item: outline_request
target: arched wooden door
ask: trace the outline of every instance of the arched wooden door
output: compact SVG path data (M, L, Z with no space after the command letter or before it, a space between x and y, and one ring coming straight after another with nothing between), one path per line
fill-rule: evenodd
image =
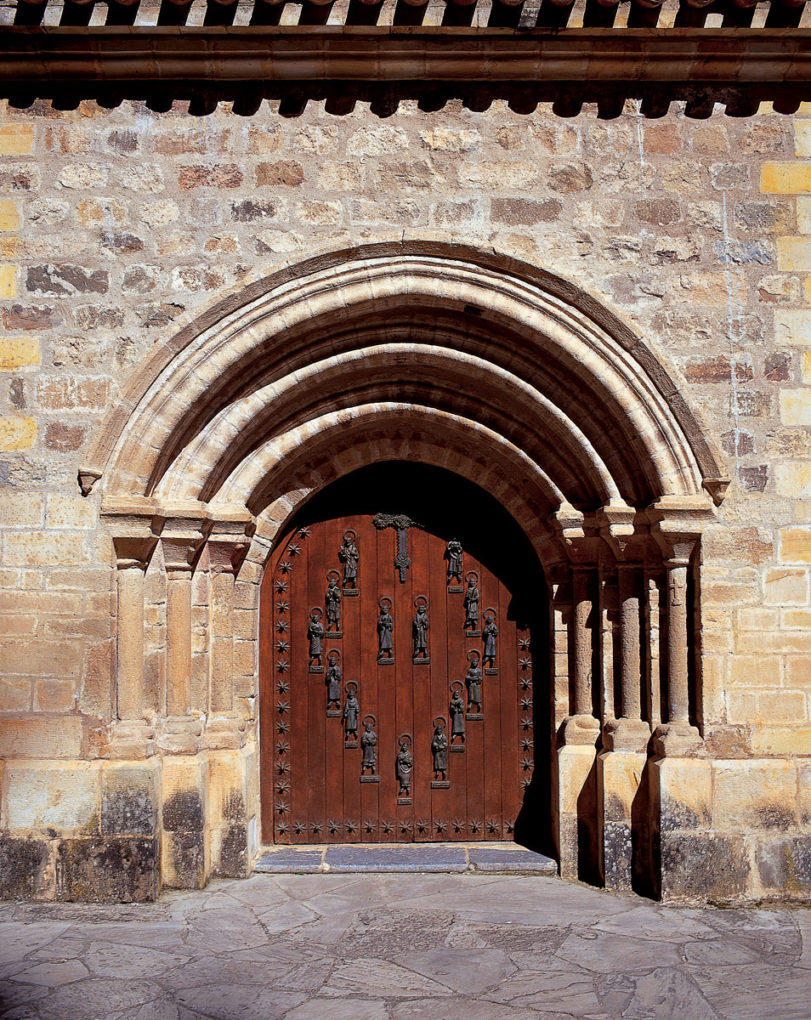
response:
M484 516L433 510L429 492L402 494L403 513L387 492L385 512L372 512L379 484L349 488L313 502L280 539L263 580L261 625L262 673L262 787L264 839L279 843L511 840L533 772L535 731L530 613L524 613L498 562L516 553Z

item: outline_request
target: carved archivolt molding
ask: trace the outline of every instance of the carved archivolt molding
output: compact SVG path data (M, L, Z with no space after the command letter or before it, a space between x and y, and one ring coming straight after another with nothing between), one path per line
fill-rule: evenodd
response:
M521 278L516 273L467 259L401 250L393 254L366 253L277 283L197 333L168 345L173 355L148 367L102 428L81 475L89 485L100 476L106 503L144 498L157 507L176 503L247 507L258 515L280 494L270 477L308 449L320 460L319 437L333 429L332 455L368 438L377 423L384 436L415 429L424 442L458 435L458 446L489 448L483 466L510 483L521 469L554 512L563 507L644 506L664 497L697 498L704 487L718 500L724 488L720 460L681 399L677 382L607 311L599 317L586 299L566 300L544 279Z

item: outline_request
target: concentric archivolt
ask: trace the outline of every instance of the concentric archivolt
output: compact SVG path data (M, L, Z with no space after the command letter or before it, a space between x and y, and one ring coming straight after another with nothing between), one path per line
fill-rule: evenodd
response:
M118 408L96 441L90 471L102 475L106 498L144 498L151 503L176 502L245 508L259 518L287 492L322 487L336 472L413 450L419 458L441 460L480 484L486 474L490 490L517 505L548 518L563 505L588 510L607 505L641 506L663 497L693 497L719 480L718 462L662 367L620 328L610 331L611 315L596 316L544 286L537 272L522 277L483 260L400 249L392 253L368 252L279 281L187 340L149 381L133 381L130 407Z

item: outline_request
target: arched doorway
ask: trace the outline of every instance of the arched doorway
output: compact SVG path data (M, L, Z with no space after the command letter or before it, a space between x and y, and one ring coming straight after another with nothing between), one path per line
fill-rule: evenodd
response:
M113 756L155 762L164 796L201 804L177 830L165 827L161 836L167 880L181 886L245 869L262 836L258 743L260 589L297 519L362 468L396 462L448 471L490 496L516 523L542 566L548 599L546 669L551 782L536 784L552 803L533 817L550 819L562 874L596 874L617 887L628 885L638 845L656 850L657 798L640 779L651 751L677 757L699 749L703 722L700 651L698 554L702 529L725 490L722 463L684 401L679 382L627 326L571 284L513 260L454 246L408 243L336 252L261 280L181 331L131 381L122 402L100 430L79 480L87 493L98 479L117 575L115 714L108 741ZM405 513L403 506L374 504L367 512ZM534 733L540 730L536 681Z
M406 462L389 462L352 472L311 499L286 527L269 562L262 585L260 624L262 833L265 842L292 843L518 840L533 847L550 846L550 692L546 649L547 585L533 548L510 515L485 491L448 471Z

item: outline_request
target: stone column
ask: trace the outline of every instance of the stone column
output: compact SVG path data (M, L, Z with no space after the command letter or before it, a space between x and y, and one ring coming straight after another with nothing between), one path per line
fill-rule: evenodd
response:
M169 520L161 536L167 580L166 633L166 716L161 743L162 749L175 753L194 753L198 748L201 725L200 720L192 718L191 705L192 611L192 575L197 554L203 539L199 521Z
M212 534L207 543L211 573L209 627L210 642L209 667L209 715L206 727L206 746L212 749L239 748L244 742L245 722L233 712L234 670L234 639L233 598L235 578L249 545L243 529L231 534Z
M640 585L641 581L639 564L625 562L618 565L619 586L621 711L618 718L606 724L604 745L607 750L645 751L651 734L649 723L642 718L642 664L640 634L641 618Z
M699 730L690 721L689 661L687 584L690 561L699 540L704 520L711 518L712 510L707 501L699 497L688 500L662 499L648 511L652 533L663 554L664 559L667 613L667 662L666 667L668 716L666 724L657 729L656 749L660 754L679 755L695 751L701 744Z
M111 738L112 756L118 758L145 758L154 752L153 732L144 715L144 573L158 538L151 534L149 524L145 522L138 535L120 535L113 538L117 570L116 651L116 721Z

